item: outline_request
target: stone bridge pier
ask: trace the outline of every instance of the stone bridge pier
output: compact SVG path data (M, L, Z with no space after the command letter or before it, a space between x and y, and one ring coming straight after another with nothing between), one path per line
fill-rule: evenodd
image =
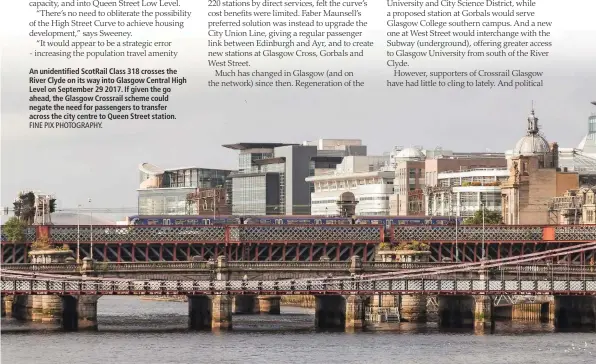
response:
M66 330L93 330L97 329L97 302L100 296L79 296L39 295L19 295L5 300L5 305L10 308L7 310L8 316L24 321L28 321L59 325Z
M401 320L405 322L427 322L427 295L400 295L399 299L399 303Z
M562 329L587 328L596 328L596 297L592 296L554 296L555 312L555 327Z
M193 330L206 330L210 329L217 330L228 330L232 328L233 296L225 295L215 295L213 296L201 295L188 296L188 317L189 328Z

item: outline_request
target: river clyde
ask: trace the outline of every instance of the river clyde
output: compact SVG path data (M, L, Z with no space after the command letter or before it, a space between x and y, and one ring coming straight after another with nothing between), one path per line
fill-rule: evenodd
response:
M105 364L141 363L145 364L220 363L376 363L472 363L476 364L517 363L529 364L534 363L596 363L596 332L556 332L551 324L512 322L497 323L493 333L470 330L441 330L434 324L398 324L380 331L351 334L340 332L317 332L314 328L314 311L309 309L282 306L282 315L235 315L233 319L234 331L224 333L196 332L187 330L187 302L171 302L144 301L134 297L104 297L98 303L99 330L95 332L63 332L53 330L46 325L19 322L12 319L2 319L1 354L2 363L29 364L62 364L66 363Z

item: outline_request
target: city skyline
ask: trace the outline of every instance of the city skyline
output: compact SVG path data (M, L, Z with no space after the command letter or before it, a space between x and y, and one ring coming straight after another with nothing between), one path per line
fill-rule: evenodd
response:
M380 145L372 140L361 138L369 150L368 155L382 155L390 152L394 147L399 145L404 147L419 146L429 150L439 147L456 152L503 153L513 148L516 138L523 134L527 117L532 105L528 105L526 112L517 119L516 128L508 131L507 135L510 140L505 150L496 150L489 148L482 150L473 150L472 145L478 145L471 140L468 147L451 148L448 138L438 145L433 147L429 144L421 143L402 143L396 142L391 146ZM87 198L83 196L82 201L76 203L77 198L68 192L47 190L44 185L53 185L45 181L32 186L19 186L9 183L7 188L6 181L3 177L2 190L2 208L12 207L12 201L21 190L38 190L44 193L53 193L58 198L58 209L73 209L80 204L84 206L82 210L89 210L93 206L87 206ZM540 119L541 130L549 142L558 142L561 148L576 148L582 137L586 135L587 129L587 119L591 112L589 102L584 102L587 111L583 116L582 124L575 128L566 128L567 133L560 135L564 138L553 138L549 132L550 123L548 115L541 114L539 105L533 103L537 115ZM218 156L219 163L207 166L199 163L202 156L198 155L194 164L190 159L185 157L180 158L167 152L169 163L162 157L153 159L161 160L170 168L178 168L182 165L193 165L203 168L238 169L235 152L230 153L222 144L218 146L217 152L212 154ZM96 205L96 208L124 208L128 209L137 208L136 191L138 185L133 186L131 182L136 180L138 176L133 172L135 165L131 165L127 175L123 178L130 187L118 193L120 203L116 204L112 203ZM288 140L272 139L267 141L301 144L304 140L317 140L321 136L301 140ZM98 201L111 199L107 196L112 193L99 194L95 192L87 194ZM564 144L559 140L571 140L575 133L580 135L574 143ZM2 162L2 173L6 175L6 165ZM237 142L248 141L244 139L230 140L226 142ZM117 184L124 189L125 183ZM355 132L352 138L359 138ZM130 161L137 165L140 161ZM433 135L423 135L428 138ZM2 159L7 156L4 152Z

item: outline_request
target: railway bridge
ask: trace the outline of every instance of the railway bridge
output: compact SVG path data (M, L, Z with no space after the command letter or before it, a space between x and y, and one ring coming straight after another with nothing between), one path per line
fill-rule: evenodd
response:
M593 266L543 263L554 259L596 249L596 243L527 254L523 256L466 263L421 263L365 262L358 256L353 256L349 262L275 262L229 261L223 255L215 261L108 263L84 259L82 263L34 264L4 264L2 271L2 294L12 299L6 307L10 311L30 312L32 320L60 321L65 328L97 328L97 300L103 295L180 295L188 297L190 328L231 328L232 313L265 312L278 313L280 295L314 295L316 299L316 325L321 328L338 327L361 330L366 324L364 312L387 297L396 298L402 318L407 321L424 321L429 300L437 306L441 325L492 324L499 313L499 303L505 298L524 296L553 296L555 324L559 326L596 325L596 273ZM546 308L539 315L548 315L550 303L545 302Z
M230 261L307 261L312 262L327 258L332 261L349 261L353 255L360 256L363 262L373 262L382 242L393 246L414 241L427 244L431 261L478 262L483 258L496 259L523 255L596 241L596 225L561 225L539 226L501 225L471 226L419 225L399 225L386 228L382 225L248 225L167 226L66 226L62 225L40 226L26 228L23 241L13 242L2 232L0 257L2 263L29 263L28 253L34 240L45 237L55 244L60 244L77 253L80 258L89 257L95 261L116 262L191 261L195 256L207 260L223 255ZM579 252L566 258L580 264L589 264L596 259L596 250Z

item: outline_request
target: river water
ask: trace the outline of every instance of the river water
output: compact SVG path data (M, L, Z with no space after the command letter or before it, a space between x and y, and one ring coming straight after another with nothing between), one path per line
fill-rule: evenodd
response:
M11 319L2 319L1 362L15 364L117 364L140 363L144 364L231 363L288 363L323 364L367 363L382 364L389 363L436 364L441 363L476 364L551 363L596 364L596 336L594 332L572 333L555 332L551 324L498 323L494 332L481 334L473 330L457 331L442 331L435 324L415 325L402 323L389 330L351 334L339 332L316 332L313 328L314 315L312 310L282 306L282 315L241 315L233 317L234 330L226 333L194 332L187 330L187 304L183 302L167 302L143 301L135 297L114 297L104 296L98 302L99 332L65 332L50 330L45 325L18 322Z

